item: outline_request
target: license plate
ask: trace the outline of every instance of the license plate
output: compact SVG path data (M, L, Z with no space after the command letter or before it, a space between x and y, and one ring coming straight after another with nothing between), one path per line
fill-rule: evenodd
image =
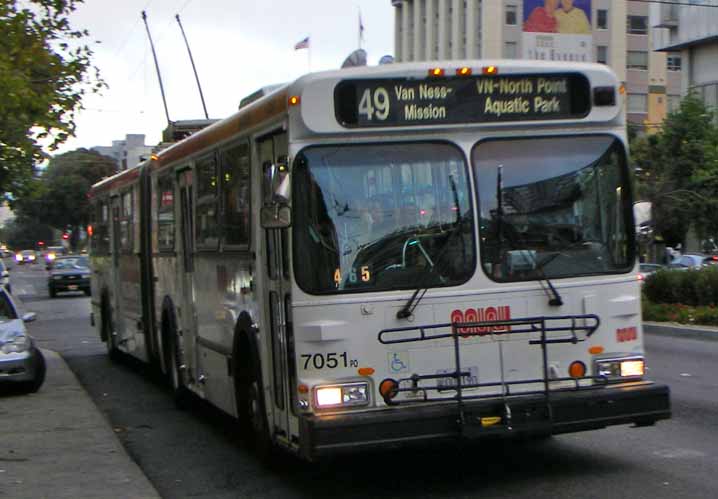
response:
M472 366L461 370L468 371L469 375L462 377L462 385L478 384L478 366ZM457 384L455 379L450 377L438 378L437 383L438 391L441 392L450 390L454 390ZM450 374L455 371L452 369L441 369L436 372L436 374Z
M78 285L68 285L68 289L71 290L76 290L78 289Z

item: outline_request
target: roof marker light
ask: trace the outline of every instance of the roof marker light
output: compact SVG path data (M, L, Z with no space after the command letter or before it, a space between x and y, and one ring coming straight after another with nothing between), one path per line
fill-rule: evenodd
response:
M158 155L154 154L153 153L150 157L151 160L154 161L158 160L159 159Z
M494 75L498 74L498 67L492 65L490 66L486 66L482 68L482 73L485 75Z
M438 68L433 68L429 69L428 74L431 77L441 77L445 75L445 70L442 68L440 68L436 67Z
M300 97L296 95L294 95L290 97L289 96L288 103L291 106L295 106L299 104L300 102Z
M462 67L456 69L456 75L459 76L470 76L472 73L472 69L469 67Z

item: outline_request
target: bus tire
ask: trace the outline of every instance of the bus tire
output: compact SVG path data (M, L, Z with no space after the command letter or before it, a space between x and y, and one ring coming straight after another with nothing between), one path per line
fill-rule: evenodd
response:
M246 442L250 445L261 462L266 465L271 463L274 449L270 436L268 423L266 414L259 362L257 356L249 353L250 347L246 335L242 335L240 342L240 350L235 357L234 383L236 392L237 410L240 422L241 433Z
M102 307L102 336L105 341L107 350L108 358L113 362L117 362L120 357L120 353L115 343L115 334L113 321L109 306L105 300Z
M184 383L181 366L181 359L179 351L179 343L177 330L169 318L168 314L165 314L165 319L163 322L163 329L164 333L163 338L166 348L164 349L165 357L165 364L167 368L168 379L173 398L173 402L178 409L183 410L188 409L191 404L191 393Z

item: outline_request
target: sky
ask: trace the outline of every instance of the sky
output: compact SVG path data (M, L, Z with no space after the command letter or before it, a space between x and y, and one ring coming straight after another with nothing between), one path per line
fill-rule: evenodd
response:
M174 14L179 15L192 52L210 118L224 118L236 111L240 100L263 86L291 81L304 73L339 68L346 57L359 46L358 29L360 12L364 31L363 47L367 52L369 65L377 64L382 55L393 54L394 11L389 0L122 0L86 0L70 18L73 28L89 30L94 62L108 86L100 95L90 95L84 101L84 108L76 117L76 137L69 139L58 152L65 152L82 147L110 146L113 140L123 140L126 134L144 134L146 145L157 144L167 123L151 49L141 14L145 9L159 63L170 120L205 118L187 50ZM306 36L310 36L310 49L294 50L294 45Z

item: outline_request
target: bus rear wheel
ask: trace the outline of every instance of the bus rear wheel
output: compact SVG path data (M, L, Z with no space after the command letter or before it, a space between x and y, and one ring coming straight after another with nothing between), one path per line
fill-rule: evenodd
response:
M114 362L119 360L120 353L115 343L115 336L114 325L111 314L109 310L109 307L105 306L102 313L102 325L103 331L102 335L106 343L107 353L110 360Z

